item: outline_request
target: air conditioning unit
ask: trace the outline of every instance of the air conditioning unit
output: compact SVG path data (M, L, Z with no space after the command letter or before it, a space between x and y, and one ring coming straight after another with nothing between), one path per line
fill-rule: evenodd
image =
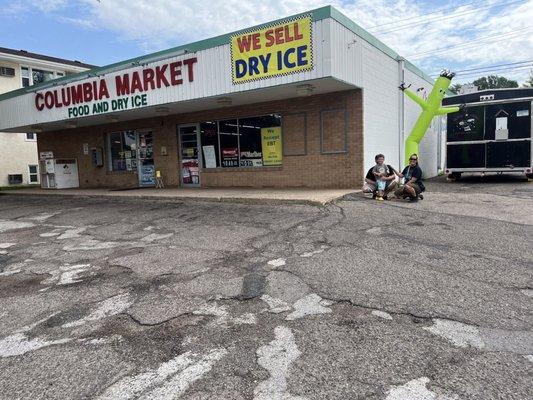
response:
M15 75L15 70L14 68L6 67L1 67L0 65L0 76L10 77L14 77Z
M21 174L8 174L8 183L11 184L22 184L23 182L23 175Z

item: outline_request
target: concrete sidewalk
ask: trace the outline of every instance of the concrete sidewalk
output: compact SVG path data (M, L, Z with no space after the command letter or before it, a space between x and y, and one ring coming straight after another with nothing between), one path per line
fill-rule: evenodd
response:
M308 189L294 188L280 189L266 188L262 189L240 188L167 188L163 189L147 188L139 188L122 190L110 189L39 189L27 189L0 191L0 195L19 196L62 196L85 197L126 198L180 200L192 200L226 202L235 202L251 204L297 204L324 205L335 201L350 193L358 192L353 189Z

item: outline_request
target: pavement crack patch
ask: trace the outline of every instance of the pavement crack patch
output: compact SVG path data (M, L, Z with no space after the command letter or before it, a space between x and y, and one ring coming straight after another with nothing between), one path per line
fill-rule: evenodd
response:
M191 317L195 315L191 312L186 312L178 314L166 319L152 323L150 323L144 322L139 319L130 313L126 312L122 312L117 315L122 315L127 317L136 324L143 327L153 327L163 325L177 319L184 317Z
M287 391L287 379L290 366L301 354L296 344L294 335L288 327L282 326L277 326L274 331L275 335L275 339L268 344L258 348L256 352L258 363L270 373L270 377L257 385L254 391L254 400L271 400L275 399L292 400L303 400L306 398L293 396Z
M149 370L134 376L126 376L106 388L103 393L96 398L98 400L114 400L118 399L127 400L140 398L145 399L172 400L179 397L195 382L200 379L211 370L214 364L222 359L228 353L226 349L222 348L210 349L206 354L197 354L189 351L178 356L160 365L157 369Z

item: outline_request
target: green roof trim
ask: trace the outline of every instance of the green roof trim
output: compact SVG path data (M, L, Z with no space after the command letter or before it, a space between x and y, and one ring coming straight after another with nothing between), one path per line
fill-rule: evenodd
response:
M417 75L424 79L429 83L433 84L435 81L433 78L416 66L407 60L404 60L406 69L407 69Z
M8 92L0 95L0 101L26 94L35 92L57 84L73 82L90 77L96 77L114 71L127 68L144 63L157 58L163 59L166 56L170 57L178 52L192 53L224 45L229 44L232 36L252 30L259 29L281 22L285 20L311 14L313 22L329 18L332 18L351 31L356 34L387 55L397 61L402 59L397 53L382 42L332 6L325 6L320 8L296 14L279 19L200 41L195 42L152 53L100 67L93 68L89 70L42 83ZM431 83L435 82L431 77L409 62L405 61L406 67L412 72L427 80Z

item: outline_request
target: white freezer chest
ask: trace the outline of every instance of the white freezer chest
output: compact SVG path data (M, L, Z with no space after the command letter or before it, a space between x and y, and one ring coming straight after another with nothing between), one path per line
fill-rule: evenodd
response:
M56 189L75 188L79 187L78 168L76 159L61 158L63 159L44 159L40 161L41 183L41 188L52 189Z

